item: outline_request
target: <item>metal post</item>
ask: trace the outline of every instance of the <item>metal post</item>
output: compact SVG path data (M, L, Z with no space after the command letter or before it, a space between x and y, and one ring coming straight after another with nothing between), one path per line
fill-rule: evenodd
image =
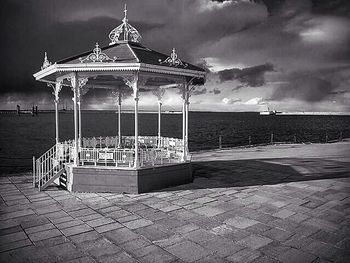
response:
M294 133L294 142L296 145L297 142L296 135Z
M251 138L250 134L248 138L249 144L250 146L251 144Z
M59 142L59 119L58 104L58 97L56 97L55 100L55 120L56 136L56 144L60 143Z
M74 165L77 166L78 166L79 162L79 157L78 155L79 151L78 132L78 120L77 103L78 97L77 99L78 94L78 90L79 86L77 73L74 73L74 77L72 78L72 82L74 97L74 136L75 140L74 142L75 146L74 151Z
M139 164L138 155L139 157L138 149L139 151L138 144L138 102L139 98L135 96L134 101L135 99L135 142L134 140L135 148L135 158L134 167L137 168L138 168Z
M34 155L32 159L33 171L33 187L35 187L36 177L36 172L35 161L35 157Z
M161 146L161 112L162 102L160 101L158 101L158 148L162 147Z
M55 101L54 99L55 105L55 121L56 139L56 144L60 143L59 142L59 112L58 108L59 100L59 93L62 87L62 83L60 82L56 82L55 86L53 87L54 89Z
M79 133L78 131L79 142L79 146L82 147L82 136L81 121L81 100L80 96L79 96L77 104L78 106L78 118L79 120L78 127Z
M186 154L188 157L188 123L189 115L188 117L189 113L189 99L188 95L190 94L186 94L186 119L185 124L186 122L185 137L185 144Z
M186 84L184 84L183 97L183 103L182 112L183 116L182 123L183 133L182 131L183 143L183 161L185 162L187 160L186 151L186 142L185 144L186 136L186 97L185 99L186 94L185 90L186 86Z
M219 135L219 149L222 149L222 135Z
M340 131L340 136L339 141L343 141L343 138L342 131Z
M325 139L325 143L328 143L328 133L326 131Z
M121 94L119 90L118 99L118 148L122 147L121 146L121 138L122 140L121 135Z

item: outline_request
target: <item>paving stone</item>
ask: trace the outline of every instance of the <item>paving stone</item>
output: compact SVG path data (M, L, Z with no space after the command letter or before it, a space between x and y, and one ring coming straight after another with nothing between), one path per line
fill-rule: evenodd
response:
M47 224L42 225L29 228L25 229L25 231L28 235L29 234L42 231L52 229L56 227L51 223L49 223Z
M110 231L103 233L103 234L107 239L116 244L121 244L138 238L138 235L126 228L121 228L119 229L118 229Z
M136 263L140 262L138 261L125 252L121 252L121 253L113 255L106 255L100 258L99 257L99 262L104 263L113 263L117 262L128 263Z
M277 212L278 213L273 214L273 216L283 219L284 219L293 215L294 213L295 215L295 212L285 209L283 209Z
M261 254L259 251L253 250L249 248L244 248L246 249L241 250L234 254L226 258L229 262L242 262L247 263L251 262L261 256Z
M7 243L9 242L13 242L25 239L27 239L27 235L22 231L14 233L13 233L1 236L0 240L0 244L2 245Z
M198 229L190 232L183 236L186 238L192 241L200 244L216 237L216 235L208 231L202 229Z
M36 242L41 240L48 239L54 237L61 236L62 234L58 229L54 228L54 229L45 230L40 232L37 232L29 234L28 235L31 240L31 241Z
M207 248L211 253L219 255L221 257L226 257L232 255L238 251L244 249L245 247L239 245L228 239L220 237L212 239L203 243L203 247Z
M193 209L193 212L198 213L198 214L206 216L211 217L224 213L225 211L222 210L217 208L207 206L203 206L196 209Z
M272 240L268 238L262 236L254 235L254 234L244 238L237 242L239 244L243 246L248 247L252 249L257 249L267 245L268 244L272 242Z
M72 236L69 237L70 240L72 240L72 242L76 244L80 244L86 242L88 242L102 238L102 235L101 235L95 231L88 231L90 232L86 232Z
M30 209L26 209L24 210L13 212L7 213L0 215L0 220L12 219L25 216L27 215L31 215L34 214L34 211Z
M102 257L106 255L111 255L119 253L123 250L120 248L106 239L104 238L100 238L102 239L94 240L89 242L85 242L79 245L79 248L88 253L92 256L96 258L98 258Z
M66 261L75 259L83 257L84 256L86 256L72 244L68 242L66 243L61 244L54 246L53 246L48 249L49 253L55 257L55 261Z
M84 222L78 219L74 219L69 221L56 224L55 225L58 229L62 230L63 229L69 228L71 227L80 225L84 224Z
M230 218L224 221L225 224L241 229L244 229L259 223L258 221L242 217L238 216L232 218Z
M177 258L167 252L160 249L158 249L158 250L148 254L141 258L140 259L141 262L148 263L166 263L175 262L173 261Z
M125 227L123 225L117 222L115 222L113 223L100 226L94 228L98 233L102 233L117 229Z
M94 263L96 262L92 257L86 256L84 256L82 257L68 261L67 263Z
M282 254L278 256L278 260L282 261L284 263L295 263L306 262L304 263L313 262L316 258L316 256L310 254L297 249L292 248L285 253Z
M32 245L32 243L27 237L26 239L18 240L13 242L1 243L0 246L0 253L10 250L17 249L23 247ZM1 263L1 259L0 261Z
M167 251L177 257L187 262L193 262L201 259L209 255L209 252L207 251L202 247L193 242L188 241L184 241L186 242L178 243L166 248Z
M166 232L162 231L159 225L154 224L148 226L136 229L135 232L145 237L151 241L153 241L166 238L169 236Z
M114 223L115 221L109 218L102 218L104 217L96 219L94 220L85 222L89 225L89 226L94 228L100 226L108 224Z
M61 230L64 235L66 236L70 236L74 235L79 234L93 230L92 229L92 228L84 224L83 225L79 225L67 228Z
M137 220L131 221L126 223L122 223L128 228L131 229L135 229L140 228L154 224L153 223L153 222L149 220L145 219L139 219Z
M289 237L293 235L293 233L277 228L273 228L269 230L264 232L263 235L274 240L279 241L284 241L288 239Z

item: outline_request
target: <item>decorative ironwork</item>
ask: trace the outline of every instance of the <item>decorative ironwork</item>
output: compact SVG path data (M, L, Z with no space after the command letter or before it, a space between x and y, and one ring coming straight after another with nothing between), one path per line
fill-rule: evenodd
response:
M165 93L165 89L164 88L160 88L152 91L153 95L155 95L157 98L159 103L160 102L161 102L163 97Z
M55 84L55 85L52 83L47 83L47 86L52 88L53 90L52 94L55 96L55 102L57 102L58 104L59 98L59 94L62 88L62 81L57 81Z
M175 48L173 48L170 57L166 58L163 62L161 59L158 60L160 64L169 64L169 66L173 66L177 67L178 66L182 66L186 68L189 65L185 63L184 63L179 59L177 54Z
M111 58L106 54L102 52L101 48L100 48L98 43L96 43L95 48L94 48L92 53L91 53L85 58L84 59L80 58L79 59L81 63L86 62L84 61L99 62L109 61L116 62L114 61L118 58L115 57Z
M85 86L88 81L88 78L80 78L79 77L78 82L79 87L81 87Z
M125 3L124 13L124 17L122 21L123 23L111 31L109 35L109 39L111 40L110 45L114 44L120 41L125 41L140 42L142 38L138 31L132 26L128 23L127 14L127 7Z
M44 61L42 66L41 69L42 70L50 66L51 66L51 61L50 63L47 57L47 52L45 52Z

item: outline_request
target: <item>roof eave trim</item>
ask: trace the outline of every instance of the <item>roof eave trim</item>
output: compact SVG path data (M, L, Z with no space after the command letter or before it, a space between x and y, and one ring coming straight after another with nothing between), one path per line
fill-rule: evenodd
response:
M116 63L105 63L101 64L93 63L87 63L83 64L79 63L80 64L54 64L34 74L35 79L39 80L57 72L84 72L89 71L93 72L100 71L142 71L158 73L175 75L188 76L192 76L196 77L205 78L206 73L201 71L191 70L180 68L160 66L150 64L140 63L122 63L124 64Z

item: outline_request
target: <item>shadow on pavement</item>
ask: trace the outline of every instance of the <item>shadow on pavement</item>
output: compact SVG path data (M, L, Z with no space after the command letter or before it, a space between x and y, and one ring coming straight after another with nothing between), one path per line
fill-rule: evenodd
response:
M235 187L261 185L269 185L290 182L338 178L350 177L350 163L318 158L301 159L295 158L285 158L281 159L240 160L211 161L207 162L197 162L193 163L193 167L194 183L180 188L206 188L229 187Z

